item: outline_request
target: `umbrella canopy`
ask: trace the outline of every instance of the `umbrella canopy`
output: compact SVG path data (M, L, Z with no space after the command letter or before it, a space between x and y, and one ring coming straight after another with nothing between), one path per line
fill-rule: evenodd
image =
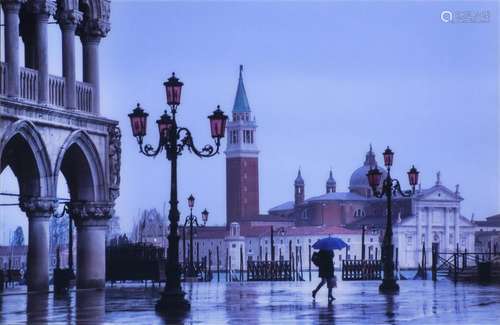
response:
M324 250L340 250L348 246L350 246L341 239L336 237L328 237L319 240L314 243L312 247L315 249Z

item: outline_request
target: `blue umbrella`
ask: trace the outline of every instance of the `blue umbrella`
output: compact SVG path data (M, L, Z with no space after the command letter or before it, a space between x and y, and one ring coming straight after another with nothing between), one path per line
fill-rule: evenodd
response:
M328 237L319 240L314 243L312 247L315 249L324 250L340 250L348 246L350 246L341 239L336 237Z

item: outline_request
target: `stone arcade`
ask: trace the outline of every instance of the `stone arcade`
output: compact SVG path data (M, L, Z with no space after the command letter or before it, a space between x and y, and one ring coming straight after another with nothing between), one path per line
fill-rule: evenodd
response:
M29 220L28 259L28 290L47 291L49 283L49 256L48 221L58 206L57 191L58 177L62 172L67 182L70 194L69 211L77 228L77 288L99 288L105 286L105 235L108 219L112 216L114 200L119 196L120 136L117 122L101 117L99 102L99 42L109 31L110 0L67 0L59 1L43 0L1 0L5 24L5 62L0 62L0 148L1 172L9 165L19 183L20 207L26 214ZM47 26L51 16L57 21L62 33L62 77L48 75L48 49ZM81 41L83 53L83 82L76 81L75 39L78 35ZM19 35L24 43L24 68L20 65ZM54 48L60 44L49 44Z

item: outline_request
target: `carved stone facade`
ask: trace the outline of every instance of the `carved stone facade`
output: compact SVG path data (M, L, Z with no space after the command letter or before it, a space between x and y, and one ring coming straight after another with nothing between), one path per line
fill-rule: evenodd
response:
M77 286L81 288L103 287L105 278L105 236L108 220L112 216L114 202L119 195L120 175L120 132L115 121L101 116L99 96L99 42L110 31L110 0L66 0L62 1L42 0L10 0L1 2L5 23L5 63L0 61L0 172L9 166L19 182L20 206L29 218L28 263L28 290L48 290L48 220L57 207L58 178L61 174L65 176L70 198L70 211L77 228ZM54 16L61 29L63 54L62 67L63 77L48 75L48 51L47 24L50 16ZM75 41L78 35L82 43L83 71L83 82L76 81ZM19 40L20 34L24 43L24 68L20 65ZM56 47L60 44L49 44Z

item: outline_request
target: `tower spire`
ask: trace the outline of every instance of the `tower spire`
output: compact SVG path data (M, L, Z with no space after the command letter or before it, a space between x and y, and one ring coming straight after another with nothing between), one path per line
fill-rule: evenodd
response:
M239 69L239 78L237 90L233 107L233 112L236 113L240 113L251 112L243 80L243 65L240 65Z

